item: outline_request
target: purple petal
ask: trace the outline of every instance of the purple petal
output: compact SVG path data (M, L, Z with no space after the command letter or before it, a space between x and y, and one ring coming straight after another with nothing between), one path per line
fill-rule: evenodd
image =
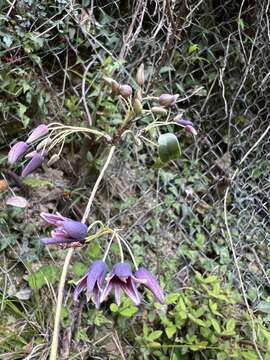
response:
M122 287L127 296L137 305L139 305L141 302L140 296L137 290L136 286L134 282L130 277L125 285L124 283L122 286Z
M21 177L25 177L36 170L38 168L41 166L44 160L44 158L42 155L38 154L37 154L35 155L34 155L32 159L31 159L23 170L21 174Z
M193 126L193 123L190 121L185 119L181 119L176 121L179 125L185 126L184 127L188 125Z
M107 297L111 291L113 287L113 280L109 280L111 281L108 281L104 289L101 294L100 300L101 304Z
M64 239L60 237L52 237L50 238L42 238L41 241L44 245L62 244L71 243L75 241L72 239Z
M197 134L197 132L195 128L191 125L187 125L186 127L185 125L185 129L189 131L191 133L196 136Z
M69 236L79 241L82 241L86 238L87 234L87 226L78 221L76 221L69 219L65 219L62 224L63 228Z
M107 269L107 265L102 261L98 260L98 261L93 262L89 269L88 268L87 277L87 302L90 298L92 293L95 286L96 286L98 290L101 290L102 283L103 283L105 278Z
M68 240L70 240L72 243L74 240L74 239L68 236L68 234L63 231L62 231L58 228L54 231L52 231L52 237L55 238L63 239L63 241Z
M132 276L132 272L129 264L127 263L118 263L114 265L112 270L111 275L115 275L121 279L122 280L131 276Z
M79 296L84 289L86 288L87 284L87 275L85 275L79 282L76 287L74 291L73 297L74 301L77 301Z
M28 143L30 143L41 137L45 136L49 131L48 126L44 124L41 124L33 130L33 131L26 141Z
M62 215L58 214L53 214L42 212L40 215L44 221L45 220L48 223L53 225L58 226L60 222L61 222L65 219Z
M11 164L15 163L18 159L22 157L25 152L26 152L28 148L28 144L22 141L19 142L12 146L8 154L8 162Z
M136 271L135 276L139 279L143 279L148 281L143 285L146 287L150 290L161 304L163 304L165 300L165 296L163 291L158 283L156 279L149 271L142 267L141 267Z

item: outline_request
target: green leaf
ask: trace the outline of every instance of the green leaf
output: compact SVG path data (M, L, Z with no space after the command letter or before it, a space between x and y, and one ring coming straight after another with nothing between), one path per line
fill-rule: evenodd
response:
M117 305L114 303L113 302L110 306L110 310L113 312L118 312L118 308L119 309Z
M161 135L158 140L159 147L158 152L159 150L159 156L162 162L167 162L171 160L175 160L180 158L181 152L180 146L177 138L174 134L170 133L166 133Z
M221 329L219 324L217 320L213 319L211 319L211 322L213 327L215 331L219 334L221 333Z
M179 299L180 295L179 293L169 293L171 294L167 295L166 300L166 304L168 304L169 305L174 303Z
M242 352L241 355L245 360L257 360L259 359L255 351L245 351L247 352Z
M144 322L143 325L143 333L144 337L147 337L148 333L149 333L149 329L147 323Z
M74 273L79 277L83 275L86 271L87 270L87 266L81 262L78 261L74 263L73 268Z
M197 44L191 44L188 49L188 53L189 55L193 53L194 52L199 49L199 45Z
M236 324L235 320L231 318L232 319L230 319L227 321L225 329L226 329L226 332L230 332L234 333L235 328Z
M125 317L130 317L134 315L138 310L137 306L131 305L125 308L120 310L120 314Z
M37 187L39 187L49 185L53 186L53 185L50 181L36 178L34 177L25 177L22 182L25 184L30 186L34 188Z
M12 45L13 41L13 37L11 35L7 34L6 33L3 37L3 41L6 47L7 48L8 48Z
M29 285L32 289L40 289L45 285L48 283L53 284L58 280L59 270L58 266L52 265L46 265L41 267L38 271L30 273L28 277L28 281Z
M265 301L261 301L257 306L257 310L263 313L270 314L270 303Z
M157 339L162 335L163 331L159 330L157 330L153 332L149 335L148 334L147 340L152 342L153 341Z
M191 320L198 325L202 327L207 327L206 323L204 322L206 321L203 321L194 317L193 315L189 314L188 315L189 319Z
M175 325L171 325L173 326L169 326L165 328L165 331L168 338L171 339L174 334L175 334L177 329Z

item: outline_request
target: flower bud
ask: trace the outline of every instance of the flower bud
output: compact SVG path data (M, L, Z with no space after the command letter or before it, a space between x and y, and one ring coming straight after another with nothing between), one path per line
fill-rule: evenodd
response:
M50 166L52 165L60 159L60 156L57 154L53 154L51 158L48 160L47 165Z
M112 85L112 82L115 81L115 80L109 77L103 77L103 79L107 85Z
M185 129L191 133L192 134L196 136L198 134L196 130L193 126L194 125L187 125L186 124Z
M133 107L136 114L140 114L142 112L143 108L142 104L140 100L136 98L134 101Z
M25 177L27 176L41 166L44 160L44 157L38 153L34 155L32 159L31 159L23 170L21 174L21 177Z
M30 152L25 155L25 159L33 158L34 154L35 155L39 153L35 150L34 150Z
M28 146L25 142L21 141L12 146L8 154L8 161L10 164L14 164L18 159L22 157L25 152L27 151L28 147Z
M168 94L162 94L159 98L159 102L161 106L163 106L167 107L175 105L176 101L179 96L178 94L174 95Z
M112 79L111 78L111 82L112 94L115 95L119 95L120 91L120 84L116 81Z
M48 137L46 138L39 143L36 148L36 150L41 150L47 146L49 146L51 144L52 140L52 139Z
M154 113L161 115L167 115L167 110L161 107L152 107L150 110Z
M30 143L36 140L41 137L45 136L49 131L48 126L44 124L41 124L33 130L33 131L26 141L26 143Z
M136 81L139 86L142 86L143 85L145 81L144 70L144 64L142 63L139 67L137 71L136 77Z
M142 102L142 94L141 89L137 89L135 92L135 94L134 98L137 99L141 102Z
M127 85L122 85L119 87L119 91L120 95L121 95L126 98L130 97L132 94L132 90L131 86Z
M173 119L177 124L178 124L183 127L189 132L196 136L197 134L197 132L193 125L193 123L191 121L184 119L178 115Z

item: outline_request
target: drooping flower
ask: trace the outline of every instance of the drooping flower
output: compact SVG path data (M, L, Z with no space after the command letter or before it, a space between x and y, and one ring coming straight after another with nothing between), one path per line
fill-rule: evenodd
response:
M40 239L44 245L57 244L66 244L76 242L84 242L87 235L87 226L81 222L73 220L69 218L65 217L58 213L56 214L45 213L41 213L41 217L48 223L54 225L55 229L52 232L52 237Z
M179 94L172 95L170 94L161 94L159 98L159 104L166 107L173 106L176 104L176 101L179 96Z
M165 298L164 291L163 291L155 277L146 269L144 267L140 267L135 273L136 278L140 280L144 280L143 285L144 286L149 289L160 303L163 304L165 300Z
M48 125L42 124L38 126L37 126L30 135L26 141L28 144L46 135L49 131Z
M21 177L25 177L27 176L41 166L44 160L44 158L41 154L37 153L36 153L27 164L23 170L22 169Z
M8 154L8 161L10 164L14 164L18 159L22 157L24 153L28 150L28 144L22 141L19 142L12 146Z
M112 290L113 288L115 291L115 298L118 305L120 304L120 294L121 288L129 298L137 305L139 305L141 301L139 293L136 286L136 283L143 283L146 281L143 279L139 279L135 277L132 273L129 263L118 263L113 266L113 268L107 280L107 283L101 295L100 303L101 301L102 303Z
M86 294L87 300L88 302L93 294L93 301L97 310L100 306L100 298L102 291L102 285L105 279L107 268L107 266L104 261L99 260L92 263L87 272L83 277L78 283L74 291L74 299L76 302L78 298L82 291L86 289Z
M188 131L194 135L196 136L197 134L197 132L193 125L194 124L190 121L182 118L181 115L180 116L176 116L174 119L177 123L178 124L183 127Z

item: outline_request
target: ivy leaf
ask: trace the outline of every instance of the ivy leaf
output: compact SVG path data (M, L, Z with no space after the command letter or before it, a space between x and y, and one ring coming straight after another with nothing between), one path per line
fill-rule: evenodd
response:
M166 133L161 135L158 140L159 148L158 147L159 155L159 156L162 162L167 162L171 160L175 160L180 158L181 152L180 146L177 138L174 134L170 133Z

